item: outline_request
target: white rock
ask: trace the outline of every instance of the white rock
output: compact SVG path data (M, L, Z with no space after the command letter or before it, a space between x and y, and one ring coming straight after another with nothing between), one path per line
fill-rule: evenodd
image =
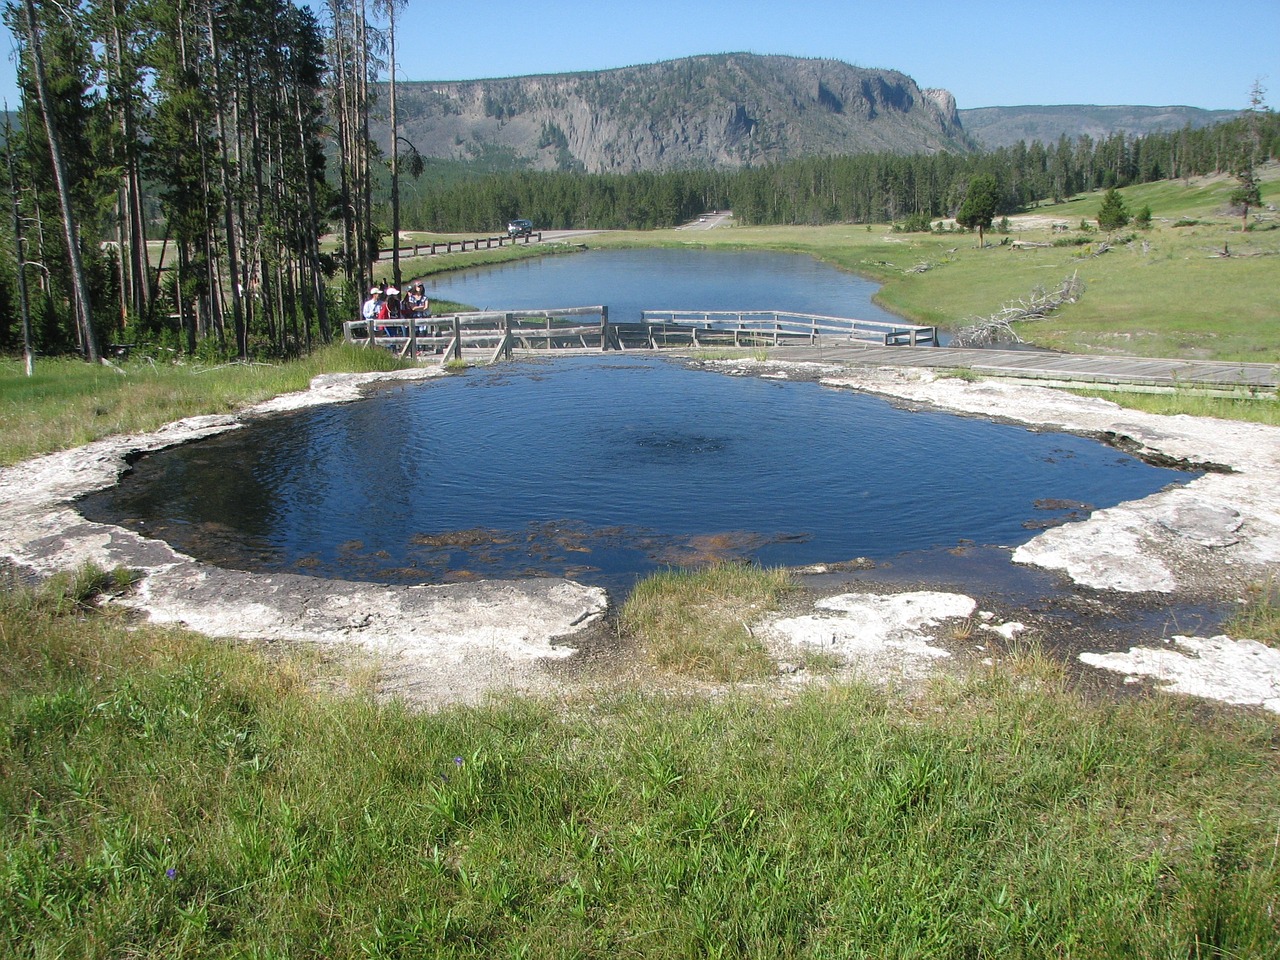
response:
M1126 653L1084 653L1079 656L1082 662L1099 668L1127 674L1154 678L1161 690L1238 704L1259 705L1273 712L1280 712L1280 651L1253 640L1234 640L1224 634L1209 638L1174 636L1172 649L1133 647Z

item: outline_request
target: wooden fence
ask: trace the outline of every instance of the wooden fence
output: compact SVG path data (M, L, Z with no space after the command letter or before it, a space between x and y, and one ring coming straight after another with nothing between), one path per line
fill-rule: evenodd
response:
M669 341L682 338L696 346L731 343L735 346L776 345L788 342L818 343L820 339L849 340L886 345L939 345L936 327L779 311L711 311L647 310L642 313L642 323L652 331L653 336L666 338L653 346L680 345Z
M493 359L510 358L516 349L531 351L573 348L582 349L615 350L726 346L749 347L753 346L829 342L855 342L889 345L938 345L936 328L777 311L644 311L640 322L611 323L607 305L534 310L473 312L421 318L379 321L355 320L343 324L347 341L387 349L401 356L441 356L447 359L461 359L464 349L485 351Z
M501 236L414 244L410 246L400 246L399 251L402 257L415 257L448 253L473 251L523 243L540 242L542 238L541 232L515 236ZM388 248L378 251L378 261L393 259L394 249Z
M523 350L547 350L569 348L588 348L607 349L615 339L610 332L607 305L538 310L471 312L421 318L378 321L358 320L345 322L344 331L347 341L388 349L400 356L441 356L445 359L462 359L464 348L492 352L492 359L510 358L517 347ZM371 322L375 331L371 342L368 333Z

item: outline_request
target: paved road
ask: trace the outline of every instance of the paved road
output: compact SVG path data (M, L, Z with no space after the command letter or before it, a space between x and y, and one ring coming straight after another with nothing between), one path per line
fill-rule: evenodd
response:
M708 230L727 225L732 221L732 211L713 211L676 228L680 230Z

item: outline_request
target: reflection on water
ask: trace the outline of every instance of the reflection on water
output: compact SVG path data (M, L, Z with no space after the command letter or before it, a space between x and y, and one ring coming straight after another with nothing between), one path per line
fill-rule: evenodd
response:
M1089 440L948 415L899 410L878 399L803 383L721 376L658 360L611 355L513 363L430 382L387 389L364 401L270 418L226 435L145 457L119 487L83 501L86 516L127 525L215 563L251 569L290 569L322 576L400 582L444 582L469 578L565 575L620 590L656 568L730 558L789 565L871 559L968 542L1012 547L1040 530L1192 476L1159 469Z

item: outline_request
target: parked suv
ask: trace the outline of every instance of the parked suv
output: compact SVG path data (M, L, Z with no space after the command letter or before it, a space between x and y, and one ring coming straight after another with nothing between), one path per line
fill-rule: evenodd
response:
M527 219L515 219L508 222L507 230L509 237L528 236L532 234L533 230L533 225L531 221Z

